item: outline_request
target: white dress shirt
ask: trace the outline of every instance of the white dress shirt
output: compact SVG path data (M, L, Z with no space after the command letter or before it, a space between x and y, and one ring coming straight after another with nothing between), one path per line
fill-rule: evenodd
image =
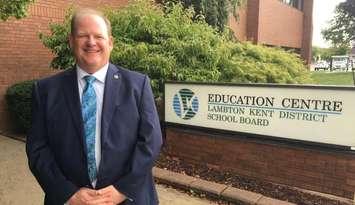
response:
M101 120L102 110L104 91L105 81L109 63L108 65L107 63L106 65L91 75L95 77L96 79L93 84L93 85L96 95L97 104L96 121L95 145L95 152L96 166L98 172L101 159ZM79 93L80 100L80 104L81 104L83 91L86 85L86 81L85 81L84 77L90 74L85 71L77 65L77 77ZM95 187L97 182L97 178L92 182L92 186ZM68 201L63 205L69 205Z
M101 158L101 120L103 103L104 91L105 81L108 68L108 64L106 64L106 65L91 75L94 76L96 79L93 84L94 89L96 94L97 105L96 118L96 123L95 144L95 152L96 166L98 172L99 170L99 166ZM82 102L82 97L83 91L86 85L86 81L85 81L84 77L90 74L85 71L82 69L77 65L77 75L79 94L80 98L80 102ZM92 183L93 187L97 186L96 185L97 180L95 179Z

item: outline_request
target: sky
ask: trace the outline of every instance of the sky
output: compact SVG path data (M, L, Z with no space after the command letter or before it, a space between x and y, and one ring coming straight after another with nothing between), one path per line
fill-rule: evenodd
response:
M335 7L340 3L346 1L344 0L314 0L313 11L313 38L312 42L313 46L324 47L322 48L329 47L330 47L330 43L325 41L322 37L321 32L322 29L327 28L328 23L334 16Z

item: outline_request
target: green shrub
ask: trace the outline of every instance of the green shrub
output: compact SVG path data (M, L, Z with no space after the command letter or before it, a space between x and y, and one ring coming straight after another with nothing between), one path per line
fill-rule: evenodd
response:
M45 46L46 47L51 49L53 54L56 56L52 59L51 63L51 67L58 69L65 69L69 68L74 65L74 59L72 56L72 52L70 48L69 43L68 35L70 32L70 20L72 16L72 9L71 7L68 11L64 21L62 24L52 23L49 26L52 35L48 36L43 33L40 33L39 36L40 39Z
M307 83L311 82L310 74L299 57L295 54L276 48L271 48L262 46L236 42L230 39L227 33L219 33L204 21L193 19L194 14L193 10L186 10L180 3L165 10L149 1L137 0L125 8L117 10L107 10L106 13L112 24L112 33L115 41L113 50L111 54L111 61L115 64L150 75L154 96L161 96L163 89L163 83L168 80L181 81L257 83ZM74 63L67 46L67 36L69 32L69 21L70 13L63 24L53 24L50 28L52 32L49 36L42 34L41 38L46 47L50 48L57 56L52 62L54 67L65 69Z
M218 67L219 57L218 48L223 41L223 37L218 34L218 32L204 22L195 22L192 20L193 10L184 10L181 5L177 5L165 14L159 7L144 3L133 4L124 10L112 11L108 11L108 16L112 24L112 29L116 44L111 56L111 59L113 63L148 74L152 80L152 86L156 96L161 94L163 88L163 84L166 80L187 81L198 81L202 82L213 81L218 81L220 74L220 67Z
M293 53L285 51L279 48L274 48L256 45L249 43L233 43L226 45L229 47L223 52L230 57L226 59L224 65L229 65L231 66L224 66L224 70L222 72L221 79L225 82L230 82L259 83L285 83L289 84L304 83L311 83L312 81L310 73L303 63L300 57Z
M15 125L19 132L20 131L26 133L29 129L31 125L31 111L32 93L32 89L34 81L35 80L29 80L31 81L27 81L16 84L8 88L5 96L8 108L13 119Z

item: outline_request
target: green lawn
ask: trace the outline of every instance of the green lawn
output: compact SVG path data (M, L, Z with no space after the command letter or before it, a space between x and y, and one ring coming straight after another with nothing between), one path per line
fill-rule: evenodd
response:
M312 72L312 73L311 77L314 79L314 83L316 84L325 85L346 85L350 86L354 85L352 72L326 72L318 71L316 72Z

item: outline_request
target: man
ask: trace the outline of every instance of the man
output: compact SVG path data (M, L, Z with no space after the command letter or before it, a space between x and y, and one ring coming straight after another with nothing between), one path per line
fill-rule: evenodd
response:
M113 47L110 23L102 14L94 10L83 9L76 12L72 19L69 40L77 65L72 69L38 81L33 87L33 111L32 128L28 137L26 149L30 168L45 193L45 204L56 205L68 204L72 205L89 204L120 204L153 205L158 204L157 196L153 181L151 169L160 149L162 141L160 126L148 77L144 75L117 67L109 63L109 57Z

